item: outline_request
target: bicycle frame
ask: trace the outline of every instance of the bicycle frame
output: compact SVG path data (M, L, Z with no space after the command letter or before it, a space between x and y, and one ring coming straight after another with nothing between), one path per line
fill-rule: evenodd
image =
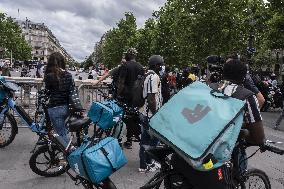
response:
M19 115L19 116L30 129L38 134L46 134L46 132L43 127L46 113L43 117L39 122L39 123L34 122L32 119L28 114L21 106L17 105L15 101L12 97L9 97L6 99L6 103L1 111L0 116L4 118L5 114L11 109ZM2 129L3 125L2 123L0 129ZM1 120L4 121L4 120L5 119Z

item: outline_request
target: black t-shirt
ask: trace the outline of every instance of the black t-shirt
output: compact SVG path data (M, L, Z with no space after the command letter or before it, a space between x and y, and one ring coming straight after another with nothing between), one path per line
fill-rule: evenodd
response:
M70 87L72 86L73 82L72 76L69 72L65 71L61 74L60 75L58 79L57 79L54 73L51 73L47 74L44 80L46 89L47 89L49 94L50 98L48 106L50 107L54 107L64 105L68 105L69 96L70 92Z
M128 61L120 67L119 74L119 78L124 78L125 80L125 86L132 88L134 84L138 77L138 75L144 75L144 70L141 64L137 62L133 61Z

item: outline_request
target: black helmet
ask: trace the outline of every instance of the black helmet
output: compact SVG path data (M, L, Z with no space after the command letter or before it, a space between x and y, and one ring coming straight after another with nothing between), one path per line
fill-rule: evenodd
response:
M164 60L162 56L158 55L153 55L149 58L149 62L148 63L150 67L152 66L159 65L157 64L163 65L164 64Z

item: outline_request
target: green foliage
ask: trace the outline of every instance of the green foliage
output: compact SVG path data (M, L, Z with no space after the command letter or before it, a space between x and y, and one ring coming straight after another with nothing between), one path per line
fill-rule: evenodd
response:
M277 48L283 48L284 40L283 30L284 28L283 0L271 0L267 3L262 0L168 0L160 10L153 13L153 18L149 18L145 23L144 27L137 29L135 16L131 13L125 13L125 18L121 19L114 28L105 33L95 48L95 57L96 63L102 63L111 68L120 62L122 54L128 47L136 47L138 51L138 55L137 60L146 66L148 59L152 54L159 54L163 56L167 65L171 67L182 67L197 64L204 65L205 58L211 54L226 55L234 51L236 51L245 55L248 42L249 36L254 35L254 40L251 45L258 50L254 58L258 65L269 62L268 51Z
M21 34L21 30L17 23L11 18L6 16L5 14L0 12L0 47L6 49L6 51L4 55L4 57L10 57L10 52L12 51L13 58L17 60L27 60L32 58L31 53L32 49L28 43L25 40Z

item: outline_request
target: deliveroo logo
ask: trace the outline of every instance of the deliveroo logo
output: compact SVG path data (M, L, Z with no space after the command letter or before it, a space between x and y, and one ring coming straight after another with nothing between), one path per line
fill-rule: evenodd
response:
M184 108L182 111L183 116L185 117L190 124L196 123L197 122L204 118L211 110L212 109L208 106L207 105L204 109L204 106L203 105L197 104L194 110L188 109L189 108Z

